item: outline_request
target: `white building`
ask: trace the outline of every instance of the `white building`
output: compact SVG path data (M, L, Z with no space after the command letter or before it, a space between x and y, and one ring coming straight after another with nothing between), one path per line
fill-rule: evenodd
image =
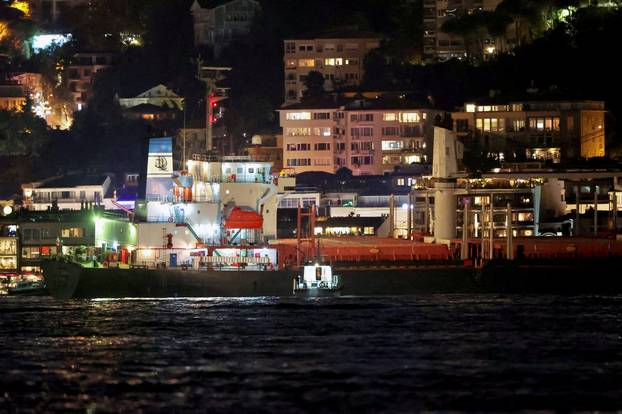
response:
M182 111L183 107L184 98L178 95L164 85L160 84L141 93L135 97L125 98L119 98L119 105L124 108L131 108L143 104L148 104Z
M24 207L30 210L48 210L56 202L60 210L79 210L85 207L89 204L96 205L103 205L108 209L116 209L113 205L111 195L108 194L110 189L111 181L110 177L106 175L98 175L94 176L84 175L71 175L62 177L56 177L37 182L22 184Z

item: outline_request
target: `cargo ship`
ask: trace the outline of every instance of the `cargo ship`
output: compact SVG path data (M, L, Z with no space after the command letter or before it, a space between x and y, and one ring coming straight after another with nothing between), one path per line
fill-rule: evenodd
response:
M382 296L386 295L494 293L501 294L622 294L622 259L614 257L606 258L544 258L507 261L502 259L490 261L480 268L465 264L461 261L345 262L333 264L332 271L339 275L339 296ZM313 294L296 292L297 275L301 274L301 268L291 268L271 271L253 270L234 270L230 271L179 269L151 269L138 266L127 268L92 268L60 258L53 260L47 260L43 263L47 289L54 298L64 299L179 297L241 297L274 296L283 297L300 296L307 297L336 295Z
M172 139L156 138L150 140L144 202L138 202L126 227L100 216L94 217L96 247L43 262L44 279L51 295L57 298L189 297L304 296L320 296L334 288L341 295L404 295L426 293L622 293L620 278L622 242L604 239L514 237L512 210L493 206L493 195L488 195L488 206L482 205L474 220L469 219L469 203L465 203L462 238L457 238L457 197L466 191L455 187L455 163L437 165L442 157L434 158L435 183L433 207L426 208L427 222L433 221L433 232L419 239L408 229L406 238L397 239L391 225L393 213L388 218L391 237L341 237L324 239L321 255L316 246L315 205L299 203L297 224L292 230L296 239L277 239L276 213L281 200L295 189L295 178L276 176L271 173L271 164L240 157L213 158L194 155L183 171L172 171ZM339 277L338 281L320 279L318 283L332 284L327 291L309 291L314 282L312 275L301 280L305 263L317 257ZM435 154L453 153L456 144L435 129ZM493 226L492 213L505 215L509 224L504 237L499 239L500 229ZM486 216L490 225L484 226Z

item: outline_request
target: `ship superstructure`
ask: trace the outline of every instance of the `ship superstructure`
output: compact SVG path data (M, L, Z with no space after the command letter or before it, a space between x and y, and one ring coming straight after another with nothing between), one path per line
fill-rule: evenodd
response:
M187 170L181 171L172 171L172 143L170 138L150 139L147 174L145 203L140 206L143 220L139 224L138 247L134 264L174 266L184 265L196 267L207 262L239 263L233 259L209 259L210 256L223 257L248 257L239 262L256 265L276 265L276 249L267 247L266 243L276 238L276 217L279 191L278 180L272 176L271 163L254 161L248 157L234 156L216 158L212 156L196 154L186 163Z

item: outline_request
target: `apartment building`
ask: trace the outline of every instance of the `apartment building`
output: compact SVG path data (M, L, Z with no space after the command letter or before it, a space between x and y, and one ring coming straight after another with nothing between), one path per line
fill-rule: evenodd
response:
M452 113L453 129L463 140L466 147L478 146L490 155L501 161L514 159L549 160L554 163L580 158L605 157L605 144L604 101L565 102L557 101L546 102L513 102L498 104L488 104L468 103L458 112Z
M194 37L195 46L210 46L213 50L215 56L218 57L223 49L231 43L235 38L249 33L253 18L260 12L261 8L259 1L249 0L239 0L211 2L212 7L203 7L200 1L195 0L191 7L191 12L193 17ZM217 4L214 8L214 3Z
M449 34L441 30L443 24L449 20L478 11L494 11L502 0L423 0L424 40L424 60L430 63L440 61L445 61L453 58L462 59L466 57L467 47L463 36ZM488 55L494 54L499 46L505 47L506 45L496 45L493 37L483 40L483 48L481 52L484 58Z
M326 91L331 91L339 87L358 85L361 81L364 73L363 66L363 58L371 50L379 47L380 39L372 34L360 34L365 37L340 37L288 40L284 40L285 106L299 101L303 96L306 86L305 82L309 72L314 71L320 72L324 77L325 81L323 86Z
M285 169L290 169L295 174L308 171L322 171L332 173L343 167L350 169L354 175L371 175L393 170L395 166L427 162L432 146L433 126L440 112L423 108L385 101L381 98L376 100L355 99L345 103L325 103L316 105L296 104L285 107L280 110L280 124L283 129L283 164Z
M73 97L74 105L74 110L80 110L85 107L88 101L93 95L93 83L97 73L111 66L114 62L114 54L110 53L78 53L73 56L72 62L67 67L67 83L70 91Z

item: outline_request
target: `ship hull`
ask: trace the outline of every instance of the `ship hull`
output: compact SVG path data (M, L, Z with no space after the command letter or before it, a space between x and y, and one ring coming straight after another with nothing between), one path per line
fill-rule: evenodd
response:
M243 297L266 296L288 296L292 294L292 278L288 271L265 272L259 271L202 271L163 269L151 269L85 268L73 263L61 261L46 261L43 265L45 281L52 296L59 299L80 298L166 297Z
M530 293L561 294L600 293L609 294L622 293L621 260L583 260L574 261L551 261L524 263L516 262L494 262L481 269L456 265L414 266L374 266L334 267L339 274L342 286L340 296L407 295L425 293ZM216 297L295 296L293 289L295 271L232 271L153 269L84 268L76 264L59 260L50 260L43 263L46 285L51 295L57 299L84 298L162 297Z

